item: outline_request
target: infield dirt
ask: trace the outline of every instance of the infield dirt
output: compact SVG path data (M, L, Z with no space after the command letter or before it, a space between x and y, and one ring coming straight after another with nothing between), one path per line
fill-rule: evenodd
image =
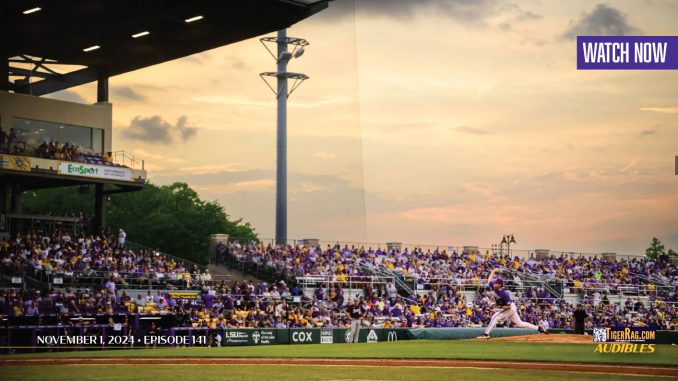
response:
M532 335L516 336L504 337L489 339L495 341L525 342L555 343L564 343L587 344L593 344L592 336L582 335L560 334L550 334L548 335L541 334L537 335Z

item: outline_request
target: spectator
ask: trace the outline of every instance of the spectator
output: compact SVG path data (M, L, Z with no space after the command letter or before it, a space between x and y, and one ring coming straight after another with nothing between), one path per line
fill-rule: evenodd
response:
M126 236L126 232L121 228L119 229L118 240L118 247L122 249L125 245Z

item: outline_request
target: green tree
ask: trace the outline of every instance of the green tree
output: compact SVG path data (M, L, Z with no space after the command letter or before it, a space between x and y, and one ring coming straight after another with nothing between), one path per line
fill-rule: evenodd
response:
M108 198L107 205L108 223L115 229L124 228L129 240L199 263L206 263L208 258L208 239L211 234L222 233L238 239L249 240L258 239L253 227L240 219L231 221L222 205L215 201L209 202L201 200L196 192L183 182L164 186L146 185L143 190L137 192L113 194ZM78 192L77 188L59 188L29 192L24 196L24 210L29 213L84 213L92 215L94 210L93 195Z
M669 249L669 251L667 253L668 256L671 257L678 257L678 253L672 249Z
M660 240L655 237L654 236L651 244L650 247L646 249L646 257L653 260L657 260L659 257L665 254L665 250L664 246L661 242Z

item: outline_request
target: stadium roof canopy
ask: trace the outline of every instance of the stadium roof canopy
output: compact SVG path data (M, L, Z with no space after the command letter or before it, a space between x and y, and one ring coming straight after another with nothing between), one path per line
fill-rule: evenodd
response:
M285 28L326 8L329 0L83 0L1 0L0 8L0 89L36 95L42 95L138 69L194 54Z

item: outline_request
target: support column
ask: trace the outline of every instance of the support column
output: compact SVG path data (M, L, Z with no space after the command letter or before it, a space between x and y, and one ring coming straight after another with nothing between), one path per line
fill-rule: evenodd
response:
M0 91L9 91L9 61L4 56L4 54L0 54Z
M280 59L285 51L287 53L286 28L278 31L277 51L278 55L277 80L277 157L276 186L276 244L285 245L287 241L287 156L286 154L287 142L286 126L287 118L286 108L287 104L287 79L286 75L288 59Z
M100 68L98 73L97 88L97 102L108 102L109 98L109 78L106 71Z
M12 188L11 199L11 212L14 213L21 213L21 201L22 193L20 184L14 184Z
M101 230L106 227L106 195L104 192L104 184L95 184L95 213L94 222L93 226L95 234L99 234Z

